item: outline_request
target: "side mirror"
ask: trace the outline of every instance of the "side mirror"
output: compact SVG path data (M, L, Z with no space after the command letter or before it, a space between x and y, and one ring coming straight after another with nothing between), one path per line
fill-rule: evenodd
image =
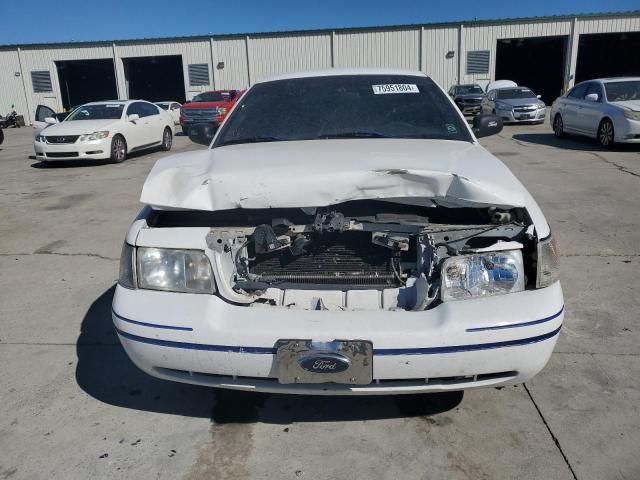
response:
M480 114L473 118L473 128L472 128L474 135L478 138L489 136L499 133L503 128L503 121L501 117L490 114Z
M138 120L140 118L138 114L131 114L127 116L127 120L132 122Z
M55 118L51 117L46 117L44 120L46 124L53 125L58 123L58 122Z
M536 95L537 98L540 99L543 97L540 95Z
M194 125L189 128L188 134L191 141L198 144L209 146L212 141L217 129L215 125L204 123L200 123Z
M599 98L598 94L596 93L591 93L584 96L585 100L593 102L598 102Z

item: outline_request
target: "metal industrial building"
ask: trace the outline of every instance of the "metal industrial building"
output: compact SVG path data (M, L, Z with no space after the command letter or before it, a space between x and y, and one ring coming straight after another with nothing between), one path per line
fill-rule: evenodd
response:
M396 67L426 72L445 88L456 83L478 82L483 86L491 80L508 78L533 89L549 102L577 81L603 76L640 75L640 11L627 12L430 24L384 27L225 35L53 44L10 45L0 46L0 113L6 113L11 105L31 123L37 105L42 103L60 111L90 100L138 98L183 101L206 89L243 88L257 81L279 73L336 67Z

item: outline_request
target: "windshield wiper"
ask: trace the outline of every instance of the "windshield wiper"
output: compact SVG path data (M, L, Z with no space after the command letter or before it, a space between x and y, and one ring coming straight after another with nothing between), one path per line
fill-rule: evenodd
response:
M256 137L251 137L235 139L231 139L220 144L220 146L225 146L229 145L251 143L270 142L283 141L284 139L276 137L268 136L254 136Z
M393 137L375 132L365 131L349 131L345 132L327 133L316 136L316 139L329 139L352 138L393 138Z

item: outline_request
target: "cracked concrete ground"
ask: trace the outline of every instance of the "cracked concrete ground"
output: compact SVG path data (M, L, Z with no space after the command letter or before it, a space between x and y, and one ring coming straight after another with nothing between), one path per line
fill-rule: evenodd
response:
M121 165L75 165L43 169L27 156L32 153L30 129L7 130L5 143L0 148L0 352L0 479L179 478L339 479L346 477L375 479L635 479L640 478L640 393L636 380L640 371L637 273L640 262L640 147L605 152L586 139L554 140L548 125L507 127L499 136L483 139L483 144L509 165L540 203L560 244L567 315L556 351L546 369L525 386L438 395L362 398L324 398L241 394L159 381L142 374L130 363L114 335L109 313L122 239L139 206L138 199L143 179L161 153L141 154ZM183 137L175 138L174 152L198 148Z

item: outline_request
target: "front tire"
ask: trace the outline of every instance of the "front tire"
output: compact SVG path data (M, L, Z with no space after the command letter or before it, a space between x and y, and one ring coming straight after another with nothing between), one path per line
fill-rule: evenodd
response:
M553 126L554 134L557 138L562 138L566 136L566 135L564 131L564 127L562 118L560 114L557 114L554 118Z
M609 149L614 146L614 130L613 123L608 119L603 119L598 128L597 134L597 138L602 148Z
M115 135L112 140L111 147L111 154L110 158L112 163L121 163L125 161L127 157L127 148L125 139L120 135Z
M161 148L162 151L167 151L171 150L172 144L172 133L171 131L168 127L164 129L163 134Z

